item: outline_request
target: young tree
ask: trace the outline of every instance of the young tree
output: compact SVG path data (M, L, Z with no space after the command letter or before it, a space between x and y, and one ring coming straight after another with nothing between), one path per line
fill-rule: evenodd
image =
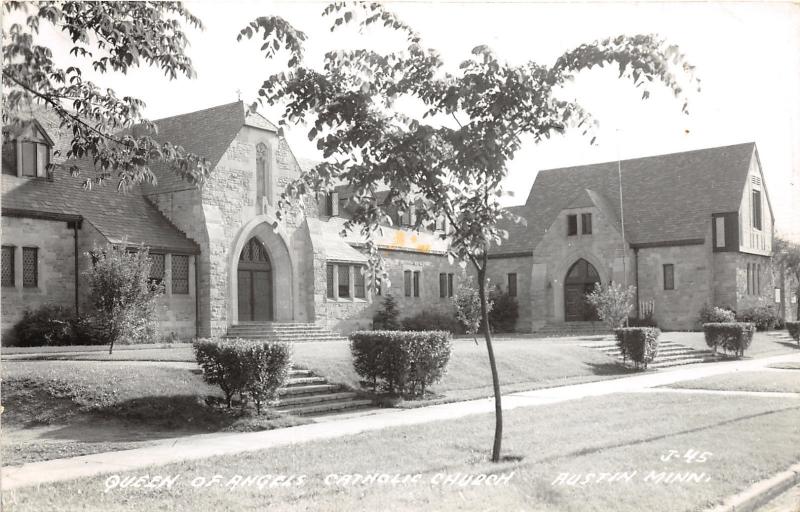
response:
M3 41L2 100L4 106L2 116L3 126L20 125L31 117L25 113L38 104L57 114L62 128L72 134L70 149L63 156L70 160L85 159L93 164L96 172L84 181L86 188L116 175L120 190L140 181L156 182L149 165L154 162L164 162L181 177L193 182L202 180L209 171L207 161L165 141L158 142L153 137L157 132L155 125L142 117L143 101L129 96L119 97L111 90L84 79L80 65L64 67L55 62L52 49L47 46L48 33L61 32L73 43L69 53L77 59L86 59L86 66L101 74L110 71L124 73L143 64L160 68L171 81L181 75L192 78L195 74L191 61L184 51L188 41L182 27L184 23L202 29L201 22L178 2L110 2L60 1L30 2L4 1ZM142 134L134 136L130 127L140 125ZM76 162L72 162L69 169L75 175L80 170Z
M164 293L163 284L152 282L150 278L151 261L148 252L143 246L134 252L107 243L104 247L96 247L87 256L92 259L92 264L85 272L93 310L94 321L105 342L109 344L109 354L113 351L114 343L122 339L144 340L155 335L156 315L155 307L157 298Z
M775 237L773 244L773 259L781 271L781 279L785 274L789 276L795 287L795 292L797 304L796 318L800 320L800 244L788 240L780 237Z
M635 295L636 287L630 286L626 289L620 283L615 283L604 286L597 282L593 291L586 296L586 300L595 308L601 320L605 322L611 330L618 328L623 326L633 307L633 302Z
M502 61L485 45L477 46L454 74L446 71L438 52L423 46L422 37L380 3L332 3L322 13L333 18L331 30L348 25L388 27L406 41L395 51L383 54L369 49L333 50L325 54L322 70L305 66L302 47L307 36L278 16L258 17L240 32L239 39L261 36L267 59L283 49L289 52L288 70L269 76L258 91L260 101L285 106L280 125L306 123L311 126L308 133L326 159L287 187L280 205L285 210L301 197L328 190L340 182L352 187L353 216L345 224L345 230L358 226L365 239L371 268L382 271L381 258L372 236L391 220L387 210L409 211L416 208L416 228L431 228L444 218L449 226L449 257L470 263L476 274L484 325L488 323L486 283L489 250L509 235L499 224L502 220L521 221L501 206L502 182L507 173L507 164L521 146L523 136L538 142L575 125L587 134L594 122L578 102L560 99L556 93L581 71L613 64L618 66L620 76L632 80L648 97L650 84L658 80L680 97L683 93L673 70L693 71L677 48L652 35L622 36L582 45L560 56L551 66L530 62L515 66ZM498 376L490 331L484 331L495 396L495 436L491 460L500 461L502 430L502 408ZM381 205L373 199L380 188L391 192Z

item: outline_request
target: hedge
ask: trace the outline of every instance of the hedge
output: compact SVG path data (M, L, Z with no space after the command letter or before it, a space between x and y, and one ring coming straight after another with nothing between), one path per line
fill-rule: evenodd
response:
M781 318L773 306L769 305L765 306L759 306L736 313L736 321L746 323L753 323L758 331L766 331L774 329L781 321Z
M788 321L784 323L789 334L794 340L798 342L798 345L800 345L800 321L790 322L792 321Z
M457 333L461 330L460 325L454 314L448 314L435 311L425 310L410 317L402 318L401 323L402 331L423 331L444 330L453 333Z
M451 351L451 334L446 331L361 331L350 334L350 345L355 371L376 389L379 383L386 390L408 396L424 395L426 388L440 380L445 374Z
M738 322L725 322L723 323L707 323L703 325L703 328L706 344L716 352L717 348L721 348L727 352L732 352L740 357L744 355L744 351L750 346L756 326L752 323Z
M231 407L233 395L239 394L244 406L246 396L255 402L257 413L261 413L262 405L277 398L277 391L286 381L291 363L291 346L285 343L266 341L250 341L237 338L232 340L200 339L193 343L195 357L202 370L203 377L206 382L213 385L219 385L225 395L228 408Z
M657 355L658 347L658 338L661 332L659 329L650 327L630 327L615 329L616 343L622 353L623 361L632 360L637 368L643 367L645 370L649 363L653 361Z

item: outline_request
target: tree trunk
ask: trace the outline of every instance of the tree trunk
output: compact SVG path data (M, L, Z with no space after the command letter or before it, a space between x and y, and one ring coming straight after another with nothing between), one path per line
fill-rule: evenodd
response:
M489 326L485 285L486 263L486 256L484 253L484 261L483 268L478 268L478 283L479 295L481 303L481 313L484 326L484 331L487 350L490 364L495 401L495 420L496 420L494 440L492 452L492 462L499 462L501 450L503 423L502 414L501 393L497 368L493 349L491 333Z

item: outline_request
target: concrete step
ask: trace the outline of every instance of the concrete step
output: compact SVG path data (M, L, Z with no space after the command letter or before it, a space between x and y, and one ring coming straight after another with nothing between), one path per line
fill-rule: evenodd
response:
M348 338L341 336L321 334L301 334L297 335L293 334L289 335L281 333L228 333L223 337L226 339L233 339L237 338L250 339L281 340L313 340L317 341L340 340L347 340Z
M684 365L701 363L713 361L715 359L711 359L702 357L695 357L693 358L685 358L673 360L660 361L657 359L652 363L647 366L650 368L665 368Z
M349 399L345 400L337 400L329 401L303 406L298 406L282 408L278 406L277 410L286 413L296 415L310 415L342 411L357 408L363 408L372 405L372 400L364 399L358 400Z
M292 386L279 388L278 392L279 396L288 395L305 395L319 393L326 393L337 392L341 390L341 386L337 384L314 384L312 385Z
M306 376L304 377L289 378L286 383L284 387L293 387L310 385L323 384L327 384L327 380L324 378L316 376Z
M309 377L314 376L313 372L310 370L297 368L293 368L289 370L288 375L290 379L292 378Z
M358 398L358 394L353 392L338 392L334 393L326 393L285 397L280 399L277 405L279 407L284 407L306 405L330 401L334 401L349 400Z

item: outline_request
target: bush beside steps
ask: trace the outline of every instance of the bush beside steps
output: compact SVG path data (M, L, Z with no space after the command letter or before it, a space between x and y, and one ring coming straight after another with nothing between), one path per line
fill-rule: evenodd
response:
M652 362L657 355L658 349L658 338L662 332L657 328L649 327L629 327L615 329L616 343L621 352L624 362L631 360L637 369L647 369L648 364Z
M798 344L800 347L800 321L791 322L790 321L785 322L785 326L789 334Z
M223 391L228 408L232 406L233 397L238 394L244 408L248 399L252 399L256 407L256 412L260 414L264 405L277 398L278 389L285 384L291 364L291 344L268 341L251 341L238 338L225 340L213 339L200 339L192 343L195 357L202 370L203 379L210 384L219 386Z
M738 357L742 357L746 349L750 347L755 329L755 324L747 322L716 322L703 324L703 328L706 344L716 353L717 349L721 348L726 352L732 352Z

